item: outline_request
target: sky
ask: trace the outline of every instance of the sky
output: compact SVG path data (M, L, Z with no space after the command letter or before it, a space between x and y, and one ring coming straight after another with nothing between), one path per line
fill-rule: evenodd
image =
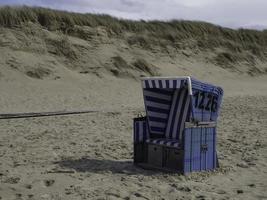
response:
M136 20L140 19L149 20L169 20L176 19L205 21L231 28L244 28L267 29L267 0L0 0L0 5L20 5L39 6L84 13L88 13L107 14L121 18L133 19Z

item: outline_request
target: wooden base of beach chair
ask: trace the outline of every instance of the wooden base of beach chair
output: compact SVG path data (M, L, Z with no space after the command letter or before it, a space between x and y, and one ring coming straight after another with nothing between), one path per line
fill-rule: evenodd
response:
M137 163L142 163L147 161L147 145L143 143L137 143L135 144L134 145L134 161L135 165Z
M183 161L184 155L184 151L182 149L170 148L165 148L164 153L164 157L163 155L164 162L163 167L173 170L182 172L183 170L183 165L184 159Z
M150 165L152 165L156 167L162 167L163 165L163 147L158 145L152 144L148 144L147 151L148 149L147 154L147 163Z
M134 163L141 167L145 169L154 169L163 171L183 173L183 157L184 151L181 149L154 144L140 144L136 145L135 143L134 152Z
M134 164L137 166L143 169L148 170L153 170L165 172L172 173L182 173L181 171L173 169L161 167L157 167L153 165L146 163L137 163L139 164Z
M164 170L180 172L184 171L183 170L183 157L184 151L181 149L180 148L168 147L160 145L152 144L148 144L147 150L148 148L147 159L147 164L155 167L160 168Z

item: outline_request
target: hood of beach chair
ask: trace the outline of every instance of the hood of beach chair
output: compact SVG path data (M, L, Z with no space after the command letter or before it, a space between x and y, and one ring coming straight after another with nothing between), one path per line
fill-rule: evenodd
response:
M142 85L144 98L144 102L147 116L147 121L149 132L152 134L156 134L158 137L169 138L180 140L185 126L185 122L207 122L211 121L216 122L219 114L223 93L223 89L217 86L204 82L198 80L189 76L175 77L142 77Z

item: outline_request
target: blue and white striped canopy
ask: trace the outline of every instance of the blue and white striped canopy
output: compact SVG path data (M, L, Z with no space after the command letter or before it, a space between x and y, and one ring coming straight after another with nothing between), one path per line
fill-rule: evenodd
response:
M190 77L150 77L142 78L142 83L145 107L147 115L148 125L150 133L160 135L163 137L179 140L182 134L184 127L186 121L217 121L220 106L223 92L221 88L208 83L202 82Z

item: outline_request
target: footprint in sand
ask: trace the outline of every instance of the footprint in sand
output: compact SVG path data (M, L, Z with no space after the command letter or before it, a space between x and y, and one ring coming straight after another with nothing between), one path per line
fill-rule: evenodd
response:
M218 194L226 194L226 191L222 190L223 189L219 189L215 192Z
M241 194L245 192L241 189L239 189L235 192L237 192L237 194Z
M26 183L25 188L30 189L32 189L32 185L31 184L27 184Z
M177 188L178 190L186 192L191 192L191 189L190 188L186 186L182 186L182 187Z
M255 187L255 184L253 182L252 184L248 184L249 187Z
M22 195L21 193L16 193L15 196L16 196L16 200L23 200Z
M44 180L44 183L46 187L48 187L52 186L55 182L55 180L51 179L47 179L49 180Z
M201 200L205 200L207 198L203 195L199 195L195 197L197 198L195 199Z

